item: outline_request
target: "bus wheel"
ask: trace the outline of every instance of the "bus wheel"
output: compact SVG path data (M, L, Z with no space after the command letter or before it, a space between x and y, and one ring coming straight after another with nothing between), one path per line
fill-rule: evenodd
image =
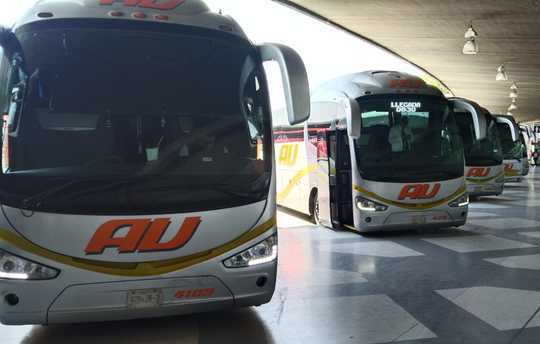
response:
M318 193L317 189L313 189L311 193L310 202L310 211L312 219L315 224L320 225L319 214L319 210L320 210L319 206L318 197Z

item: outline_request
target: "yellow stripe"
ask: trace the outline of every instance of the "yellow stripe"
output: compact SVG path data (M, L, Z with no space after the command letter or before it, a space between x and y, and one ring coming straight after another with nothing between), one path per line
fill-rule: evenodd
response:
M414 204L399 202L387 199L384 198L376 194L357 185L353 185L354 189L367 197L371 198L382 203L410 210L423 210L433 208L449 202L467 192L465 186L460 187L456 192L445 198L437 201L426 203Z
M483 179L473 178L466 178L467 182L474 184L484 184L489 182L501 176L504 172L501 171L501 172L496 175L495 176Z
M357 229L353 226L345 224L342 224L344 227L350 230L356 231Z
M517 170L513 170L507 171L505 169L505 177L510 177L519 176L520 174L521 173Z
M236 248L260 236L275 227L276 223L276 216L266 222L235 239L227 243L209 250L183 257L160 261L150 262L119 263L115 262L102 262L63 255L45 249L35 244L6 230L0 229L0 239L26 252L66 265L90 271L112 275L136 277L143 277L160 275L187 268L219 256Z
M308 166L297 172L289 181L288 185L281 191L277 193L277 202L281 202L288 197L288 196L296 186L297 183L301 180L307 175L317 169L318 165L319 164L312 164Z

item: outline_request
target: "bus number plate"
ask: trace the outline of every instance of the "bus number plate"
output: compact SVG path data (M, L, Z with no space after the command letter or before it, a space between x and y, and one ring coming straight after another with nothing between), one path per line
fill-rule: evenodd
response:
M127 299L128 308L135 309L148 308L152 308L159 307L161 303L162 297L162 291L159 289L150 289L146 290L136 290L128 291L128 301Z
M412 224L418 225L421 224L425 224L426 222L426 216L424 215L413 215L411 219Z

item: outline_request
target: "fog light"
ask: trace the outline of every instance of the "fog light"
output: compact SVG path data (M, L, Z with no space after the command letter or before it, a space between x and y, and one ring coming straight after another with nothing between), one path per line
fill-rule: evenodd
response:
M13 306L17 305L19 302L19 298L17 295L13 294L8 294L5 296L5 300L8 305Z
M257 286L262 288L263 287L266 285L267 281L267 277L263 276L257 279L256 284Z

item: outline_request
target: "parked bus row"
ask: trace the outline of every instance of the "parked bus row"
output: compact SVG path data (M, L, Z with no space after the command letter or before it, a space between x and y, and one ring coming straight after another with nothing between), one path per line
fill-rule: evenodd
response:
M312 215L316 221L328 227L370 231L428 226L460 226L466 222L470 195L501 194L505 178L520 179L522 172L519 129L511 117L495 116L467 99L446 99L438 89L415 77L401 73L379 71L356 74L333 80L310 96L306 70L300 56L290 48L277 44L254 45L231 17L211 12L201 0L54 0L40 1L11 28L0 29L0 110L3 118L0 182L0 322L7 324L43 324L143 318L264 304L272 298L276 281L278 247L275 203ZM263 64L271 60L278 64L282 78L288 119L273 130L267 74Z
M346 76L328 82L313 93L311 99L311 117L306 123L293 126L279 125L274 128L277 162L277 200L280 205L311 216L316 222L333 229L346 228L360 232L464 225L467 218L469 198L502 195L505 182L518 182L529 172L524 143L519 126L512 116L494 115L474 102L463 98L447 98L435 87L414 76L392 71L370 71Z

